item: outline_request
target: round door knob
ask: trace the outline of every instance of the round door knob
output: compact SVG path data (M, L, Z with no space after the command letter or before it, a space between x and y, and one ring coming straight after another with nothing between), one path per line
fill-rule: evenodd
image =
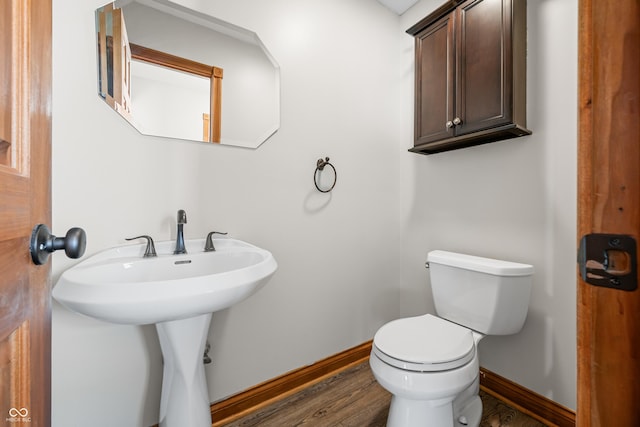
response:
M86 247L86 234L83 229L76 227L72 228L66 233L65 237L57 237L51 234L47 226L43 224L38 224L33 230L31 237L30 248L30 252L33 262L37 265L41 265L45 264L48 258L49 254L57 250L63 249L68 257L73 258L79 258L84 254Z
M463 122L462 121L459 117L455 117L457 118L454 118L453 123L455 125L459 125Z
M447 121L446 123L446 127L448 128L452 128L454 126L454 122L452 121Z

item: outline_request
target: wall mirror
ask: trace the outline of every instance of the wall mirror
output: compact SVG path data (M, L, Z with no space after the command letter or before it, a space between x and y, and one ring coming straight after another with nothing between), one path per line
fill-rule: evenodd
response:
M280 121L280 77L279 66L256 34L250 31L200 12L190 9L168 0L119 0L97 9L95 14L97 43L98 92L100 97L142 134L255 148L265 141L278 130Z

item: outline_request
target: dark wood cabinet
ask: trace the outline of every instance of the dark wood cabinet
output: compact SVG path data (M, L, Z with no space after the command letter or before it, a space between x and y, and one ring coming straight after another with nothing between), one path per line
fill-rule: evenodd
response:
M428 154L532 134L526 127L526 0L451 0L406 31L415 37L415 137L414 146L410 151Z

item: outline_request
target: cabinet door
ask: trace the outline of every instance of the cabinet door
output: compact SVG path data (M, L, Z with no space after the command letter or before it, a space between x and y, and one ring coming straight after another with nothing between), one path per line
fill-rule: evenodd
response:
M455 126L457 136L510 123L512 122L512 74L511 23L511 0L468 0L457 8L456 13L457 62L456 117L462 122Z
M448 123L454 119L454 104L455 98L453 84L455 72L454 28L453 13L449 15L431 25L415 37L415 45L416 72L415 103L415 145L443 139L453 136L454 128Z

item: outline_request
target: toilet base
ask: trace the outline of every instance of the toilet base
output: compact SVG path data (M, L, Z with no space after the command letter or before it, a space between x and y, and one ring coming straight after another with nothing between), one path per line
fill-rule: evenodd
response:
M478 427L481 421L483 408L481 399L478 394L479 392L479 378L474 381L474 383L459 395L453 403L454 413L454 427Z
M439 406L434 406L426 401L413 400L399 397L394 395L392 399L389 414L387 421L387 427L454 427L453 420L453 405L450 403Z
M387 421L387 427L479 427L482 414L482 403L480 397L476 396L458 413L454 415L454 404L450 403L438 406L434 406L428 402L414 400L393 396Z
M482 402L480 397L476 395L465 407L456 417L453 424L457 427L478 427L480 424L482 416ZM462 420L466 421L465 425Z

